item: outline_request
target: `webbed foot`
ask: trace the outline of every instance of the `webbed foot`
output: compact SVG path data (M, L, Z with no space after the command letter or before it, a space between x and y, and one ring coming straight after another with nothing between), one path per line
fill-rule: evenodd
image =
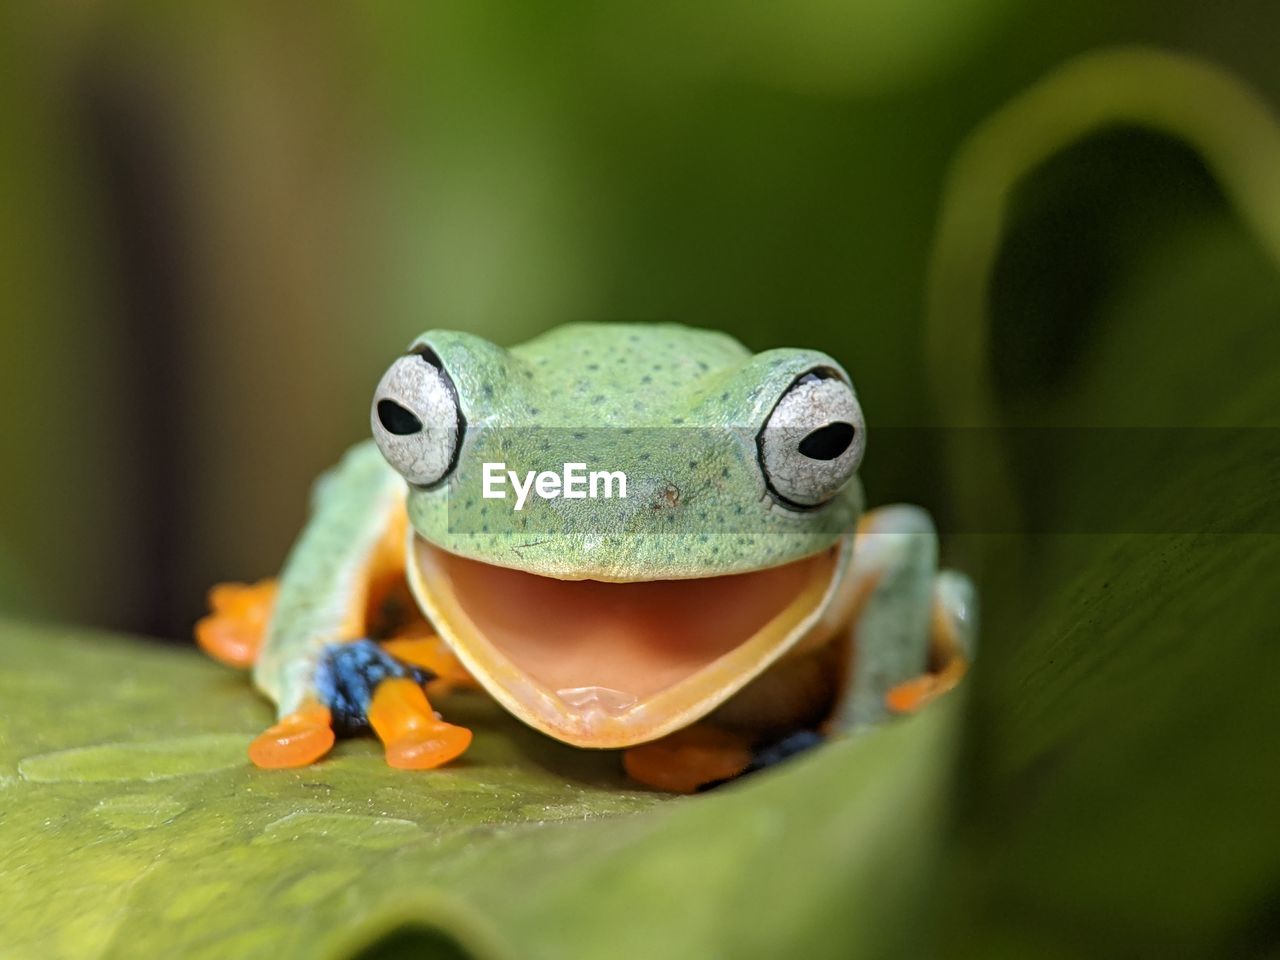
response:
M213 659L238 669L249 669L255 661L264 638L277 593L277 580L263 579L254 584L236 583L222 583L212 587L207 595L211 613L195 624L195 637L200 648Z
M737 734L704 724L695 724L655 741L627 749L623 755L624 768L631 778L647 786L673 793L695 793L709 785L734 778L746 771L754 759L750 741Z
M437 717L419 684L409 678L388 678L379 683L367 711L368 722L384 745L386 761L390 766L402 769L432 769L459 757L469 746L473 736L469 729L447 723Z
M422 687L436 679L435 672L398 655L407 648L390 648L368 639L329 645L315 673L315 698L259 736L250 747L250 758L260 767L292 767L305 765L323 757L332 748L336 734L349 735L373 731L385 745L387 764L402 769L431 769L453 760L467 749L472 739L471 730L444 722L435 714ZM407 650L420 655L426 648L414 648Z
M250 745L249 754L251 761L260 768L275 769L306 766L318 760L328 753L335 741L330 709L318 703L310 702L285 717L256 738Z

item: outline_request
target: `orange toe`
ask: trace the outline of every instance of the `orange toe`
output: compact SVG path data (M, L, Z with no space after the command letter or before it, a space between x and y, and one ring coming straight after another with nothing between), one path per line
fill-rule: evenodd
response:
M466 751L472 741L472 733L469 729L441 722L437 728L406 736L384 745L387 765L400 769L422 770L436 768L456 758Z
M394 678L381 681L367 710L368 722L385 746L387 764L402 769L432 769L459 757L470 745L472 738L471 730L447 723L437 718L420 686L409 678Z
M318 760L328 753L335 741L329 709L313 703L284 718L255 739L249 747L249 755L252 762L260 768L275 769L306 766Z
M733 778L743 772L752 760L752 750L744 738L714 727L697 725L676 732L660 740L627 749L623 755L624 768L630 777L648 786L673 793L693 793L706 784Z
M252 666L263 641L277 592L276 580L266 579L255 584L231 583L218 584L209 591L210 614L198 621L195 627L195 637L200 648L211 657L230 666L243 669Z
M936 671L913 678L889 689L885 696L886 707L893 713L911 713L917 711L956 687L967 671L968 663L958 653Z
M885 695L885 704L890 711L896 713L910 713L918 710L936 696L936 684L934 675L924 675L904 682L889 689Z

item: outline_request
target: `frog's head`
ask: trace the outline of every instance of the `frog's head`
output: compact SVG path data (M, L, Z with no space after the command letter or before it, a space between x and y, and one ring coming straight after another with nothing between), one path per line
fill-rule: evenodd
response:
M729 336L676 325L570 324L509 351L460 331L429 331L393 363L376 390L370 421L383 455L409 483L409 577L417 598L455 653L490 693L521 719L556 738L581 746L619 747L654 739L708 714L786 653L828 637L850 601L846 581L851 535L861 509L861 489L855 475L864 446L864 422L849 377L833 358L812 350L776 349L753 355ZM530 471L549 475L528 487Z

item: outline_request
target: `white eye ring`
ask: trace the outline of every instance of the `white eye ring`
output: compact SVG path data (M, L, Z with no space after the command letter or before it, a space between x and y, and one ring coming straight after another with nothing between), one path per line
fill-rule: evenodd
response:
M834 369L818 368L797 378L779 400L757 437L758 456L769 490L786 505L804 508L818 506L834 497L854 475L861 461L865 447L865 420L852 388Z
M429 487L442 481L456 465L465 423L454 386L437 355L423 346L396 360L387 371L376 388L371 408L371 428L377 445L388 463L410 483L422 487Z

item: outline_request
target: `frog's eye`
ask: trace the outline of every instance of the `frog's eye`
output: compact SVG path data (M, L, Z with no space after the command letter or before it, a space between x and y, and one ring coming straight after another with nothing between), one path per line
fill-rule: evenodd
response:
M428 347L419 347L396 360L386 372L375 391L371 412L371 426L374 437L385 459L408 481L416 486L429 487L443 480L455 467L465 426L454 385L437 354Z
M758 455L768 487L777 498L790 506L809 507L820 505L835 496L857 470L864 450L865 426L861 409L850 386L836 370L818 367L797 378L779 400L757 437Z

